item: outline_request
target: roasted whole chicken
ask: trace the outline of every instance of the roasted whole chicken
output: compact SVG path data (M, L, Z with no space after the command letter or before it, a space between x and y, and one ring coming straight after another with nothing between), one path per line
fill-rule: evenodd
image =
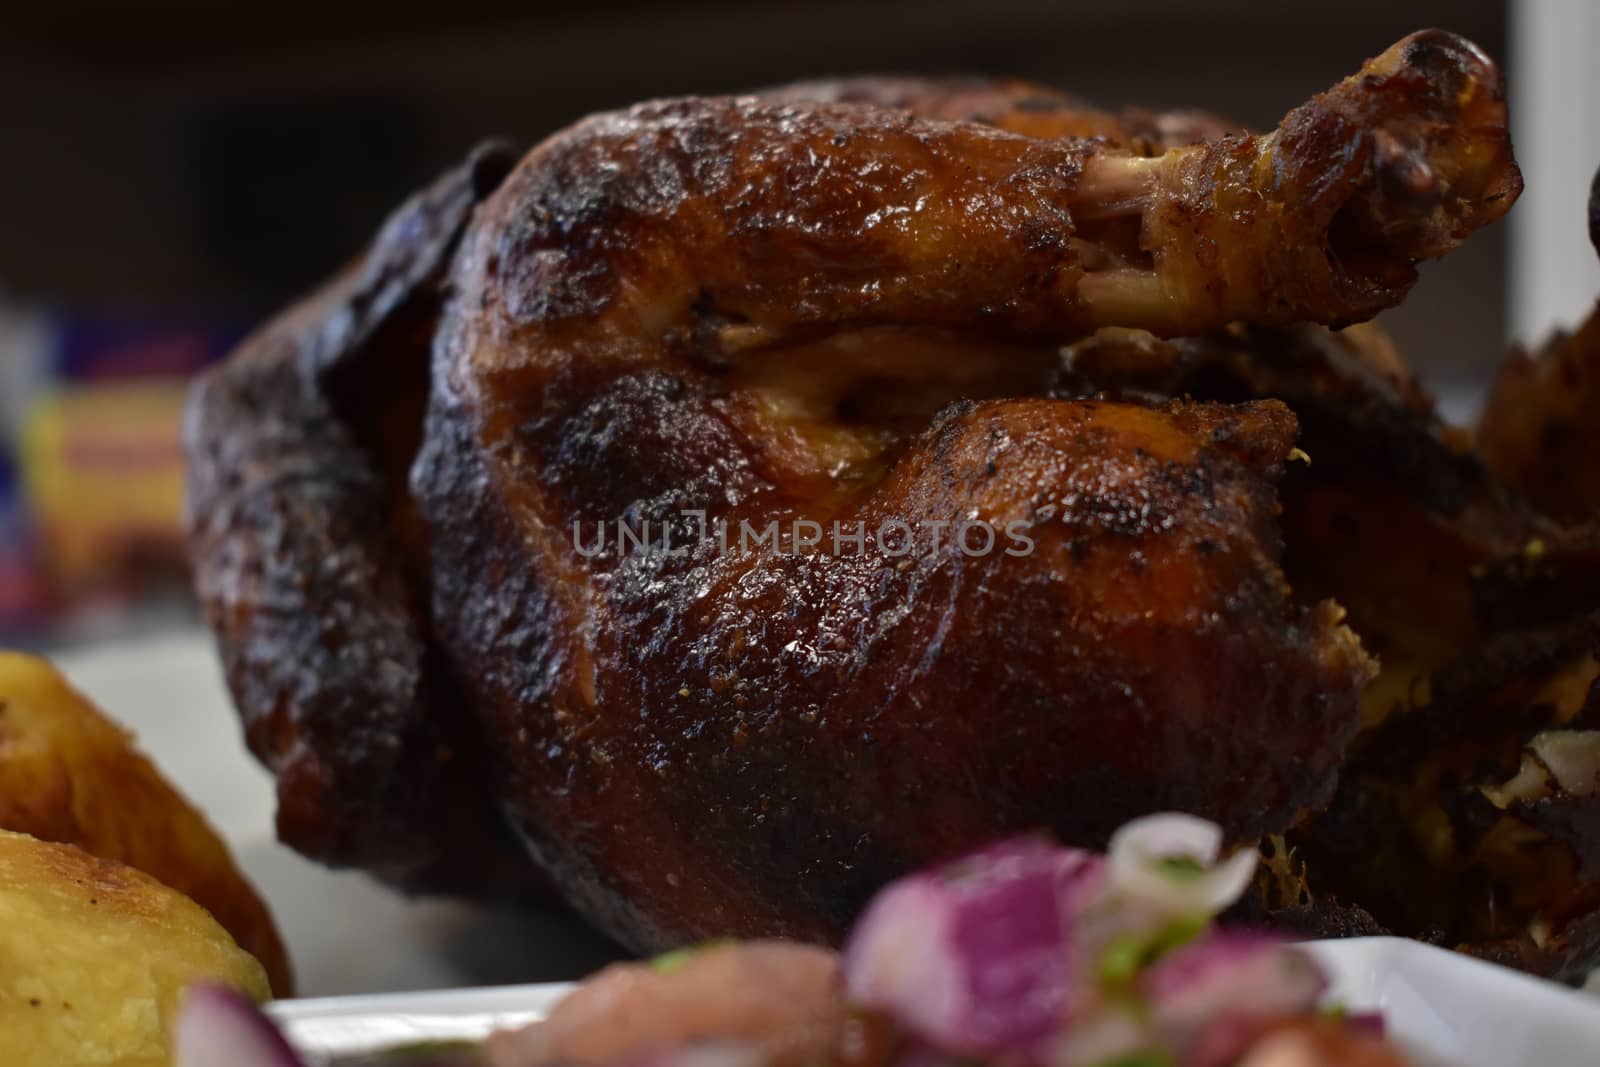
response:
M197 581L252 748L278 775L280 836L305 854L414 888L530 897L550 888L627 946L647 951L723 934L836 940L874 890L900 874L1011 830L1042 828L1085 848L1151 809L1195 811L1268 856L1249 907L1278 923L1325 932L1392 930L1571 974L1600 951L1589 795L1600 771L1585 725L1600 577L1586 509L1497 451L1444 424L1370 317L1405 297L1419 267L1507 212L1520 190L1498 70L1474 45L1427 30L1404 39L1261 135L1195 113L1105 112L1038 85L974 79L865 79L797 85L750 96L659 101L585 120L522 156L490 144L397 211L358 260L197 383L189 413L190 535ZM1534 420L1548 392L1505 384L1504 410ZM1453 877L1451 894L1416 893L1401 878Z

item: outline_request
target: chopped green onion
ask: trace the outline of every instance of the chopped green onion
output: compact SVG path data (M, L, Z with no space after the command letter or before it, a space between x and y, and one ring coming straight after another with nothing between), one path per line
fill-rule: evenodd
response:
M1208 920L1204 917L1186 917L1171 921L1151 935L1125 934L1113 939L1103 952L1097 964L1096 975L1103 987L1115 988L1130 984L1140 971L1171 950L1192 941L1208 928Z
M734 939L721 938L672 950L655 957L650 961L651 968L658 973L665 973L679 968L695 956L708 950L732 944Z
M1168 856L1157 861L1162 872L1179 882L1193 882L1206 873L1207 867L1193 856Z
M1101 1063L1098 1067L1173 1067L1175 1061L1172 1054L1162 1049L1148 1049L1121 1056Z
M1119 987L1130 983L1144 964L1147 944L1145 938L1132 934L1124 934L1114 939L1103 951L1096 968L1097 978L1103 986Z
M1203 916L1190 916L1174 919L1159 930L1149 940L1149 948L1146 962L1152 962L1160 956L1199 937L1209 927L1209 919Z

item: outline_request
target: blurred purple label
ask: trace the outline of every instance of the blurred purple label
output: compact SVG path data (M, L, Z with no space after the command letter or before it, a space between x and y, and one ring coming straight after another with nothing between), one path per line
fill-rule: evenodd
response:
M151 320L83 319L57 319L56 328L57 367L61 376L70 381L94 381L186 377L221 358L243 335L243 329L218 323Z

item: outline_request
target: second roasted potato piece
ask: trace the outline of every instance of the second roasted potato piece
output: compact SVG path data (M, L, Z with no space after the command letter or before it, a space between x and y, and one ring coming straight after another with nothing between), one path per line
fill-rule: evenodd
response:
M241 950L220 926L195 903L127 865L96 858L79 849L0 830L0 1062L12 1067L165 1067L170 1061L170 1023L186 988L198 982L222 983L260 1000L269 994L261 964Z
M0 828L78 846L94 856L129 864L195 900L264 965L275 993L288 996L292 983L288 960L271 916L213 829L135 746L128 732L104 716L43 659L0 651Z

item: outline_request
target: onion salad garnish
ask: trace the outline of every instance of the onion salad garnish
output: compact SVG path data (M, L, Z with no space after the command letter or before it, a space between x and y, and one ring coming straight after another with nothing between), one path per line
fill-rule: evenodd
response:
M851 1004L881 1010L916 1036L943 1051L967 1057L1012 1056L1031 1062L1042 1062L1074 1009L1076 952L1071 936L1077 916L1103 890L1105 861L1096 854L1059 847L1039 838L1020 838L999 843L937 869L903 878L880 893L859 921L843 955L846 993Z
M1107 857L1056 846L1036 837L1007 840L936 869L899 880L878 894L857 925L843 956L846 993L853 1006L885 1015L914 1040L924 1061L930 1050L963 1062L977 1060L1011 1067L1219 1067L1230 1063L1286 1018L1315 1019L1329 981L1312 958L1273 936L1215 928L1213 919L1241 897L1252 879L1256 858L1251 848L1224 855L1221 828L1191 815L1159 814L1134 821L1113 835ZM1369 1018L1350 1029L1370 1031Z
M1039 836L1009 839L889 884L868 904L838 960L822 949L785 942L714 943L607 970L539 1025L489 1039L486 1062L507 1067L559 1067L555 1048L615 1046L613 1026L628 1024L627 1054L596 1059L595 1067L796 1067L776 1049L811 1047L806 1063L882 1067L1260 1067L1313 1031L1359 1045L1383 1039L1382 1019L1323 1009L1329 979L1311 956L1273 936L1216 926L1215 918L1243 895L1252 877L1256 855L1247 848L1225 855L1221 828L1190 815L1157 814L1131 822L1112 836L1108 855L1060 846ZM176 1021L176 1067L306 1067L271 1021L250 1001L229 989L201 985L190 991ZM865 1060L815 1045L818 1021L830 1018L888 1036L882 1054ZM1577 780L1589 769L1564 737L1540 755ZM822 969L804 993L782 992L798 952ZM813 1045L795 1045L783 1019L804 1021ZM461 1058L397 1062L477 1063L476 1051ZM777 971L752 969L758 957Z

